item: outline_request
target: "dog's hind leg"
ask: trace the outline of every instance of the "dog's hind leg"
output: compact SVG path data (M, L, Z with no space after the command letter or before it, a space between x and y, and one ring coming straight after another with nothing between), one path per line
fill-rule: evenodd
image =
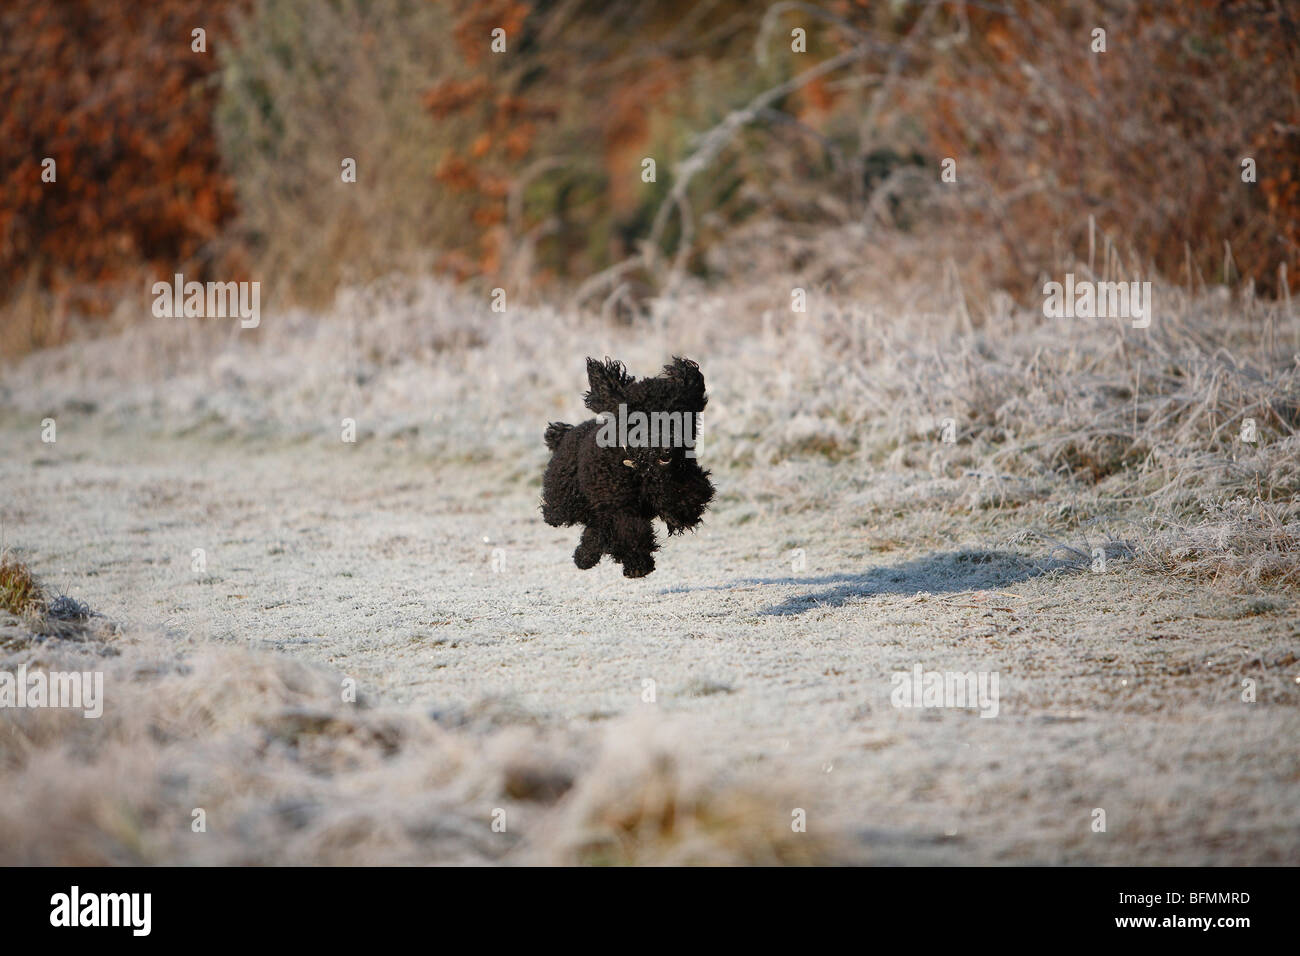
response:
M588 502L578 489L576 461L572 455L555 454L549 462L543 477L542 515L547 524L555 527L584 522L589 511Z
M554 494L546 496L542 503L542 513L544 521L551 526L565 526L581 522L586 514L587 507L585 501L577 496L563 497Z
M601 543L599 530L593 525L587 525L584 529L578 546L574 553L574 562L577 567L584 570L594 567L601 559L604 553Z

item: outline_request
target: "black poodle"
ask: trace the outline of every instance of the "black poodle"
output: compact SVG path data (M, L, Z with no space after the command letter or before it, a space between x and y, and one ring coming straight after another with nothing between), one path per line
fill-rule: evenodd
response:
M544 475L542 510L545 521L552 526L585 525L573 562L581 569L592 568L605 553L621 564L626 577L643 577L655 569L653 553L658 547L651 519L662 518L670 535L696 527L715 492L708 475L695 461L693 445L700 414L707 402L703 377L696 363L676 356L659 377L631 379L622 363L608 358L603 362L587 358L589 389L583 401L598 417L576 426L551 422L543 438L553 454Z

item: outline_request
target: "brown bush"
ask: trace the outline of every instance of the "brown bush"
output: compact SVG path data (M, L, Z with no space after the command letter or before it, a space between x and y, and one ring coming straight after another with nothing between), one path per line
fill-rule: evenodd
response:
M1129 270L1154 266L1162 275L1197 285L1251 278L1259 289L1276 293L1280 264L1294 277L1300 231L1300 83L1298 22L1284 4L1200 0L1158 5L1080 1L1048 6L1016 0L1008 12L972 7L969 13L970 40L933 61L935 101L910 103L924 117L935 154L957 157L959 169L973 159L973 177L986 199L970 213L1002 245L1002 284L1022 287L1041 270L1088 251L1090 215L1096 222L1095 245L1110 236ZM1256 160L1258 183L1243 183L1241 163L1246 156ZM1105 29L1106 52L1092 52L1093 29Z
M211 128L213 49L222 39L225 13L238 1L167 0L144 7L130 0L74 0L56 5L37 0L14 0L0 14L0 97L7 106L0 118L0 283L10 287L34 269L42 286L115 279L147 262L165 268L194 259L233 211L233 191L222 173ZM191 30L205 28L208 53L192 52ZM57 181L42 182L42 161L48 157L56 162Z

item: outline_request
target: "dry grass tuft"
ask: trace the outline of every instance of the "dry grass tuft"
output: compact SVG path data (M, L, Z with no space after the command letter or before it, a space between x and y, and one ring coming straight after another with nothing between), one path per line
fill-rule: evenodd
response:
M44 591L28 567L9 553L4 553L0 558L0 609L21 618L29 618L43 615L47 606Z
M78 642L93 641L102 644L116 633L116 628L101 615L94 612L84 603L64 594L50 595L27 565L7 551L0 555L0 611L13 616L9 619L0 618L0 649L24 648L48 638Z
M567 806L562 826L555 838L553 862L588 865L806 865L829 862L832 854L823 839L793 829L795 801L782 802L776 789L759 790L695 779L667 746L621 746L617 752L608 752L584 779Z
M1205 581L1295 588L1300 586L1300 520L1296 520L1295 502L1285 504L1239 497L1208 505L1200 521L1174 525L1153 520L1154 529L1145 536L1136 557L1136 566L1152 572L1186 574Z
M340 676L286 658L239 649L191 648L181 653L164 638L133 633L118 657L97 657L80 644L47 649L31 667L104 672L104 710L99 720L61 709L0 711L0 773L24 785L0 791L0 865L294 864L301 865L529 862L610 863L812 863L822 844L790 829L790 812L752 783L719 785L692 775L693 762L680 737L661 732L653 749L629 767L627 754L639 752L644 730L621 722L586 731L558 728L449 729L419 711L387 711L341 702ZM507 829L500 833L492 827L495 811L504 809ZM204 811L205 830L194 830L196 808ZM15 667L0 656L0 670Z

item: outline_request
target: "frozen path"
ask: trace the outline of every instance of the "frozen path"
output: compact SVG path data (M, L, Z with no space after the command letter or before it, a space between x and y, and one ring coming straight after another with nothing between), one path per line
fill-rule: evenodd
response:
M1113 567L1101 575L1049 558L1043 546L1007 546L1017 527L1009 516L1000 539L936 497L925 498L903 519L875 520L871 493L829 487L818 510L785 510L743 493L744 473L719 473L720 500L697 535L662 540L656 573L629 581L608 560L584 573L570 563L577 530L547 528L537 514L536 461L441 464L387 441L340 444L146 436L93 417L61 423L56 446L33 441L33 422L10 420L0 432L0 517L6 546L18 548L47 583L84 601L122 627L123 655L188 653L209 642L289 656L355 679L362 697L386 710L425 713L473 741L524 726L570 755L581 775L599 744L631 727L664 728L687 764L713 785L736 783L807 811L810 832L834 834L835 858L863 862L1300 863L1300 664L1292 612ZM996 673L997 716L984 720L975 709L892 707L893 675L918 666L927 671ZM1244 678L1256 681L1256 703L1241 701ZM1092 831L1095 809L1105 809L1106 833Z

